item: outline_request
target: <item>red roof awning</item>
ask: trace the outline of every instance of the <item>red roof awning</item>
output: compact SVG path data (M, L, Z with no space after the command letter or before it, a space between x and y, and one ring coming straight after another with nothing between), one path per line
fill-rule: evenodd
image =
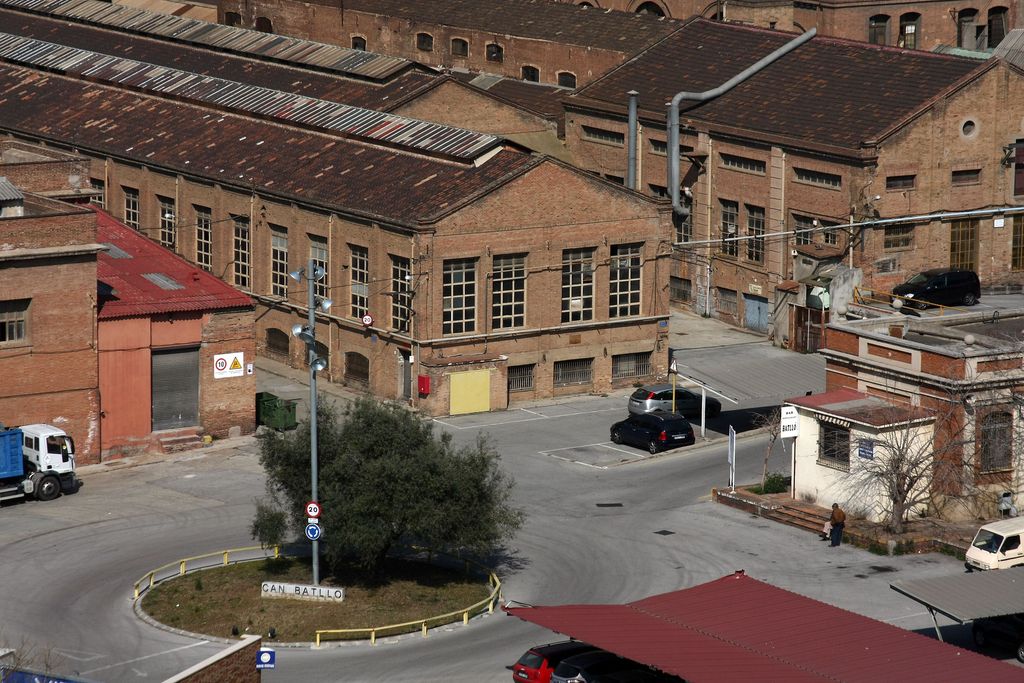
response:
M573 605L504 608L511 615L686 679L689 683L753 681L875 682L886 680L929 683L939 680L1023 680L1024 671L999 661L769 585L739 572L712 582L622 605Z

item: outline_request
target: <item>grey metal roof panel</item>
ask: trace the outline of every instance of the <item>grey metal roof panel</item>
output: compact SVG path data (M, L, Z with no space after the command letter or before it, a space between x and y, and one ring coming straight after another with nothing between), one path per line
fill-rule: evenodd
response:
M328 71L378 80L385 79L412 64L406 59L237 27L232 27L95 0L0 0L0 6L38 13L146 34L158 35L166 38L243 54L250 54L320 68Z
M894 590L961 623L981 618L1020 613L1024 613L1024 571L1017 569L965 573L926 579L918 579L894 583L889 586Z
M998 57L1020 68L1024 69L1024 29L1017 28L1010 31L993 51L993 56Z
M0 177L0 201L15 201L24 199L24 194L5 177Z
M198 74L23 37L0 33L0 59L25 66L41 68L71 76L84 76L97 81L118 84L138 91L189 99L195 102L273 118L284 122L301 124L349 136L406 147L413 150L467 160L473 159L500 144L500 137L290 93L213 77L198 78Z

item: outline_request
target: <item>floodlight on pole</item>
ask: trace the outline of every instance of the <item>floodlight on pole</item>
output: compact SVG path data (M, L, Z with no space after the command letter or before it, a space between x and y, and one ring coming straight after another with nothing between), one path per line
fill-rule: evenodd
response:
M316 383L317 374L328 367L328 360L316 352L316 309L327 311L333 303L329 298L317 298L315 284L326 276L325 268L311 258L306 267L289 273L290 277L298 282L307 281L308 307L308 319L305 325L298 323L292 326L292 334L307 345L307 360L310 371L310 459L311 481L311 501L318 501L318 485L317 464L318 456L317 419L318 411ZM319 585L319 540L312 540L312 563L313 585Z

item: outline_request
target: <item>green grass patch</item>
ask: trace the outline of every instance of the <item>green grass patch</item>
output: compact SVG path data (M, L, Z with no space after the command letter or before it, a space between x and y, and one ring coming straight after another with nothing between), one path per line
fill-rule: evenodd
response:
M273 626L278 641L315 641L315 630L373 627L418 620L468 607L490 595L490 586L484 578L466 576L464 572L416 562L389 560L379 578L372 579L353 567L342 567L330 577L321 577L321 586L343 586L346 598L340 603L261 597L261 583L269 580L289 583L312 584L310 559L279 558L210 569L163 582L143 595L142 609L153 618L166 625L193 632L225 638L248 633L267 635ZM427 624L431 626L461 619L461 616ZM355 636L364 639L368 634Z

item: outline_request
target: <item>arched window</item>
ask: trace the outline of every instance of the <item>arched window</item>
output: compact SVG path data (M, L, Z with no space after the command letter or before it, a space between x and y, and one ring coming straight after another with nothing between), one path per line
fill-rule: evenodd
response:
M977 25L977 10L971 9L962 9L957 14L957 23L958 27L957 46L971 50L977 49L979 34L983 32Z
M563 87L575 89L577 86L577 80L576 75L570 72L558 72L558 85Z
M492 62L503 62L503 49L500 45L493 43L486 45L486 60Z
M539 70L535 67L527 65L528 66L523 66L521 72L523 80L534 82L539 82Z
M889 15L875 15L869 19L868 42L879 45L888 45L888 39Z
M287 361L289 354L289 345L290 339L288 334L281 330L273 328L268 328L266 332L266 350L267 355L276 359Z
M980 445L981 455L980 469L984 472L1012 469L1012 414L1007 412L993 412L984 416L981 421L980 430L981 441Z
M416 45L419 50L424 51L433 51L433 36L427 33L418 33L416 39Z
M369 359L365 356L356 352L345 352L345 369L344 376L347 381L352 381L364 384L369 384L369 372L370 366Z
M465 39L455 38L451 40L451 54L456 57L468 57L468 43Z
M367 45L365 37L361 36L352 36L351 41L351 46L353 49L366 51Z
M256 18L255 25L255 29L262 32L269 33L273 33L272 23L270 19L266 17L261 16Z
M645 2L640 4L635 11L638 14L649 14L661 17L665 16L664 10L657 4L653 2Z
M900 32L897 45L908 49L917 49L918 43L918 36L920 29L920 21L921 15L917 13L906 13L900 16Z
M582 8L592 8L593 4L589 2L580 2L579 1L578 6Z
M225 17L224 22L226 26L233 27L241 25L241 15L236 12L225 12Z
M989 9L988 14L987 37L987 48L994 49L1004 39L1008 31L1008 9L1005 7L994 7Z

